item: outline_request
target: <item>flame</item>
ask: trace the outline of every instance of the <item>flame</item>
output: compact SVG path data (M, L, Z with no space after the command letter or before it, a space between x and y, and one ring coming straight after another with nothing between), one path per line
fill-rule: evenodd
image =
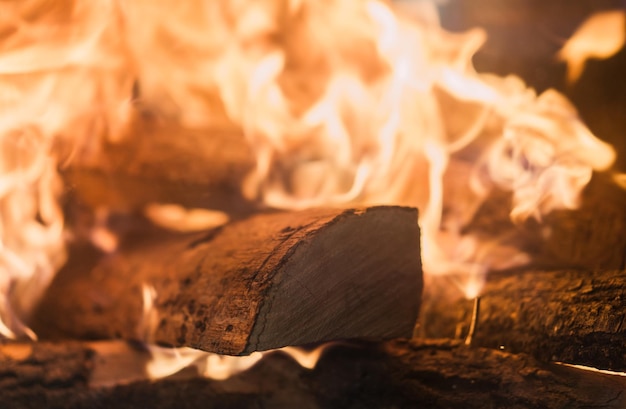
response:
M554 89L538 95L518 78L476 73L470 61L487 37L482 29L450 34L440 27L434 2L403 2L403 12L383 0L217 0L213 1L77 0L62 2L27 0L18 2L0 2L0 108L0 335L35 337L22 322L64 258L63 216L58 204L61 182L56 170L75 155L90 158L104 141L115 141L129 136L128 123L145 110L189 128L231 123L241 128L256 155L257 166L242 188L247 195L275 208L296 209L318 206L393 204L416 206L421 210L423 264L426 274L454 274L468 296L479 295L487 270L525 262L528 256L517 252L514 258L498 242L463 233L463 227L494 187L512 192L511 218L518 222L530 217L538 219L555 208L574 208L593 170L606 170L615 159L613 148L597 139L580 120L574 107ZM257 354L244 364L231 364L229 359L185 350L154 353L155 377L176 370L174 362L197 363L203 372L225 377L223 367L245 367L254 364ZM151 219L170 226L186 221L191 228L218 220L176 207L157 205L145 209ZM561 53L570 65L570 77L577 76L588 56L609 56L621 41L608 41L601 49L570 45L584 43L580 34ZM156 319L155 292L145 286L146 323L138 335L149 342L150 329ZM117 242L103 227L92 234L101 247L113 252ZM602 25L617 27L620 16L612 15L593 31L604 37Z
M618 52L624 45L626 41L626 12L622 10L614 10L594 14L584 21L572 36L558 53L558 58L567 63L567 79L569 83L575 82L582 74L586 61L591 58L600 59L609 58Z
M258 362L264 355L260 352L255 352L247 356L225 356L185 347L181 348L164 348L149 344L148 348L152 356L146 367L146 372L151 379L160 379L174 374L186 368L195 367L199 375L208 378L218 380L223 380L248 369Z
M0 334L6 337L28 336L34 339L34 335L23 323L55 272L64 261L63 215L57 203L63 186L56 171L60 162L80 150L89 150L99 137L112 136L119 132L128 112L125 102L130 94L133 78L128 76L128 62L119 50L123 45L118 31L122 25L117 3L103 0L91 2L70 1L61 3L28 0L17 2L1 2L0 7L0 143L2 147L0 158L0 218Z
M574 107L560 94L552 89L538 95L515 76L503 78L475 72L471 64L471 57L486 39L482 29L456 35L440 29L432 2L420 2L417 15L410 17L397 13L389 2L356 0L267 2L259 0L247 2L230 26L231 37L215 60L219 94L232 121L241 125L257 156L257 170L248 179L244 190L251 198L259 198L272 207L292 209L324 205L379 204L402 204L420 207L423 239L423 260L426 273L465 273L469 277L466 292L476 293L486 271L499 266L479 257L482 240L461 233L461 229L494 186L512 193L511 218L517 222L533 217L538 219L555 208L575 208L580 192L590 178L593 170L604 170L612 164L615 154L612 147L598 140L580 120ZM465 198L458 204L446 196L450 184ZM465 174L453 173L463 161L475 164Z
M188 209L176 204L163 204L153 203L146 206L144 210L146 216L156 225L172 230L184 232L206 230L223 225L229 221L229 216L224 212L213 210L196 208L192 209Z
M613 175L613 179L617 185L624 189L626 189L626 173L616 173Z
M323 352L334 343L325 343L311 350L297 347L286 347L260 352L254 352L247 356L233 356L221 355L185 347L179 348L166 348L153 345L147 345L152 358L146 365L146 373L150 379L161 379L175 374L186 368L195 368L199 376L216 380L224 380L249 369L261 360L266 355L278 353L282 353L288 356L298 363L302 367L313 371Z

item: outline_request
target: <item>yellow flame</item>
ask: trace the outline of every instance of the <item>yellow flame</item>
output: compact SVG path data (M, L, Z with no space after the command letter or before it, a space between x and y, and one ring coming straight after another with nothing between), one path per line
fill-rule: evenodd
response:
M556 208L575 208L581 190L589 180L593 170L604 170L615 160L613 148L597 139L581 122L574 107L554 89L538 95L515 76L502 78L474 72L470 59L486 38L482 29L459 34L447 33L437 25L433 3L421 2L416 18L398 14L389 3L380 1L340 0L272 3L250 0L230 28L232 36L215 64L228 67L229 76L217 86L230 118L242 126L257 156L257 170L248 180L244 191L273 207L294 209L324 205L377 204L405 204L421 208L424 265L426 273L447 273L470 272L472 286L481 281L478 277L495 265L470 253L457 251L465 240L460 230L493 186L513 192L512 220L520 221L530 217L538 218ZM463 161L476 164L457 181L450 182L450 172ZM449 182L467 199L457 204L445 195ZM482 246L475 238L475 248Z
M613 175L613 179L617 185L624 189L626 189L626 173L616 173Z
M626 40L626 11L620 10L613 10L594 14L584 21L572 36L558 53L558 58L567 63L567 78L570 83L577 81L582 74L586 61L591 58L600 59L605 59L612 56L622 49Z
M186 368L194 368L200 376L211 379L223 380L249 369L267 355L277 353L284 353L295 361L301 366L310 370L314 369L322 354L333 343L327 343L310 350L297 347L287 347L260 352L254 352L247 356L233 356L221 355L185 347L179 348L166 348L148 344L148 349L152 357L146 368L146 372L151 379L161 379L175 374Z
M152 379L160 379L174 374L186 368L195 367L199 375L210 379L223 380L248 369L258 362L262 358L263 354L258 351L247 356L232 356L220 355L190 348L166 348L150 345L148 348L153 358L148 363L146 369L148 376Z
M176 204L166 204L150 203L144 210L145 215L156 225L172 230L184 232L204 230L214 228L222 225L228 222L229 216L223 212L214 210L194 208L189 209Z

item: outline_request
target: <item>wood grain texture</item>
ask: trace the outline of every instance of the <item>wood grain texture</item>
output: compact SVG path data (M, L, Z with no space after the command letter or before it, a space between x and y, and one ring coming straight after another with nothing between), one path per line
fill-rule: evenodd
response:
M84 264L79 267L82 271L61 271L51 286L33 321L36 333L50 337L75 337L91 339L114 338L136 339L177 346L187 346L224 354L246 354L253 351L336 339L362 337L386 338L410 335L417 319L422 285L416 209L396 207L376 207L353 210L322 209L257 215L202 234L151 239L143 243L128 244L121 253L105 257L92 268ZM155 289L153 315L144 315L142 291L147 286Z
M113 356L119 355L119 346L111 347L111 342L54 344L42 343L31 345L32 353L16 356L5 353L5 347L0 346L0 408L133 408L140 407L163 408L300 408L311 409L334 408L500 408L623 408L626 403L626 378L541 363L528 356L481 348L473 348L449 341L394 340L383 343L339 343L328 347L312 371L302 367L282 352L271 352L250 369L222 381L200 378L191 371L186 371L173 377L155 381L137 379L106 387L94 385L90 377ZM129 362L138 361L134 355L145 356L141 350L125 347L124 352ZM53 366L55 371L44 371Z
M552 271L529 270L489 276L480 300L480 310L477 328L472 341L475 345L515 352L525 352L543 361L558 361L626 372L626 270L597 271L568 270ZM472 302L465 300L450 301L451 284L442 278L427 283L421 320L421 334L428 337L454 337L465 336L468 328L472 310Z

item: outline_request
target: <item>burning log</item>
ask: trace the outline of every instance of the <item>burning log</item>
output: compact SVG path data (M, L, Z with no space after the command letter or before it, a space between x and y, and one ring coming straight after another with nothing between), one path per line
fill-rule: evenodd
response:
M596 173L583 191L580 206L575 209L562 209L554 210L543 217L540 221L529 219L522 223L515 224L510 220L509 213L510 195L500 190L494 190L489 197L480 207L471 221L466 225L465 230L482 238L487 242L495 242L506 243L526 252L532 260L530 266L537 269L552 270L567 268L593 271L623 269L626 264L626 236L622 233L626 227L626 190L616 184L609 173Z
M172 377L157 381L148 381L136 368L148 357L144 351L114 342L17 345L0 345L0 396L2 403L13 408L48 407L130 407L147 406L156 408L187 407L292 407L319 408L382 407L482 408L486 407L547 408L580 408L587 407L622 408L626 401L623 391L626 386L626 378L560 366L542 364L527 356L480 348L471 348L448 341L404 341L398 340L384 343L336 344L327 348L313 369L303 368L282 352L270 353L250 369L221 381L200 378L194 371L184 371ZM106 384L107 377L114 380L122 367L137 377L123 379L114 384Z
M66 184L77 200L93 208L105 206L109 209L128 212L139 209L149 203L176 203L191 207L200 207L226 210L230 213L247 213L253 205L243 198L241 188L244 178L255 165L255 159L244 139L242 133L235 128L226 127L204 130L189 130L179 126L158 124L148 118L135 121L131 136L119 142L106 144L93 155L76 155L63 173Z
M135 339L176 346L186 346L223 354L247 354L253 351L345 338L365 337L386 338L411 335L419 309L422 282L416 209L400 207L375 207L356 210L313 210L289 213L260 214L202 234L149 239L145 242L123 245L120 253L101 259L93 269L81 265L73 271L71 266L60 272L40 306L32 327L41 335L93 339L118 338Z
M476 329L472 339L473 344L517 353L521 352L528 353L543 361L558 361L626 372L626 274L625 270L589 271L574 270L546 271L531 270L489 276L480 300L480 307ZM455 337L467 331L472 313L472 303L468 301L451 302L448 293L450 286L446 279L440 278L426 284L426 288L430 290L424 295L421 335L432 337Z

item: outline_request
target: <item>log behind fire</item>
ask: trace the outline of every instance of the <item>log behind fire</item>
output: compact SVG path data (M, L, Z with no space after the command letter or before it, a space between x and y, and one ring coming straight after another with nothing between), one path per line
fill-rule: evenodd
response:
M75 155L62 173L70 194L77 200L92 208L105 207L113 211L132 212L150 203L176 203L191 207L199 207L226 210L232 214L246 214L256 206L243 197L241 189L245 177L255 166L255 159L241 131L233 126L223 126L210 129L186 129L170 123L162 123L151 118L137 117L128 135L119 142L105 144L90 154Z
M387 338L411 335L418 313L422 283L416 209L397 207L378 207L356 210L313 210L289 213L262 214L198 235L156 238L143 243L126 245L121 253L102 258L94 268L75 271L69 266L58 275L41 304L33 325L39 334L60 337L137 339L175 346L187 346L224 354L246 354L254 351L335 339L360 337ZM154 300L149 298L151 287L155 290Z
M532 270L489 276L481 298L477 325L472 341L474 345L499 349L515 353L528 353L543 361L558 361L618 371L626 371L626 270L591 271L575 270L540 271ZM464 300L451 302L450 283L443 279L431 279L426 285L421 322L422 335L430 337L456 337L466 335L472 313L472 302Z

